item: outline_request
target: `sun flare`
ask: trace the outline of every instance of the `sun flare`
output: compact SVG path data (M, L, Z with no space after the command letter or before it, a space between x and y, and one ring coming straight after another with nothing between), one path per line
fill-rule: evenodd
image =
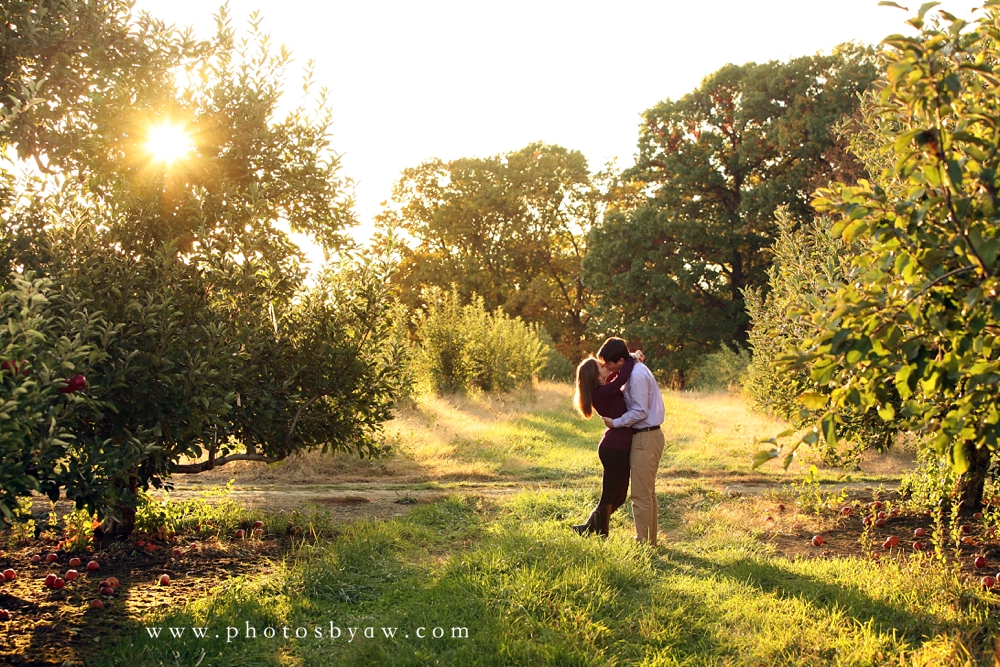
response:
M167 122L149 127L145 148L154 160L168 165L186 156L193 147L193 142L183 127L177 124Z

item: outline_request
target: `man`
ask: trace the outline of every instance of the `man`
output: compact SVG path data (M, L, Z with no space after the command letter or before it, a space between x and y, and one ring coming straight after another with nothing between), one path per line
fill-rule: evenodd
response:
M637 362L624 389L625 398L628 411L621 417L613 419L602 418L608 428L632 427L632 439L630 457L631 495L636 533L635 540L656 545L658 529L658 511L655 484L658 467L664 446L664 437L661 427L665 412L664 406L658 385L650 370L644 364ZM613 337L605 341L598 353L598 358L607 369L613 372L620 370L629 354L627 344L621 338Z

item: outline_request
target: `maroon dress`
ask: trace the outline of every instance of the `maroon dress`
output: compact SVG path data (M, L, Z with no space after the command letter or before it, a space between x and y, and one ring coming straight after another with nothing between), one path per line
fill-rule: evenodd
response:
M636 363L631 357L627 357L622 367L616 375L609 376L605 384L598 387L593 392L592 401L594 409L600 416L614 419L622 416L628 411L622 388L628 380ZM631 428L627 427L607 428L599 444L599 448L609 447L629 452L631 448L632 435Z

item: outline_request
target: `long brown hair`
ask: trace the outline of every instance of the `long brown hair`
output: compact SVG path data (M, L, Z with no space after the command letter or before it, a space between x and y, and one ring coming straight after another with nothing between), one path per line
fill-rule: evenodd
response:
M581 361L577 368L576 387L574 402L576 408L585 418L590 418L593 413L593 392L599 385L600 369L597 359L590 357Z

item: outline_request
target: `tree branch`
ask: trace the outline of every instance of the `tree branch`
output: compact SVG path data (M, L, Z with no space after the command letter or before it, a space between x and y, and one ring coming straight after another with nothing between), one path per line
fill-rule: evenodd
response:
M259 454L254 454L245 453L241 454L232 454L217 458L213 461L205 461L193 464L179 464L173 472L188 474L197 474L225 464L229 462L241 460L256 461L267 463L274 463L285 459L287 455L283 455L276 457L270 457Z

